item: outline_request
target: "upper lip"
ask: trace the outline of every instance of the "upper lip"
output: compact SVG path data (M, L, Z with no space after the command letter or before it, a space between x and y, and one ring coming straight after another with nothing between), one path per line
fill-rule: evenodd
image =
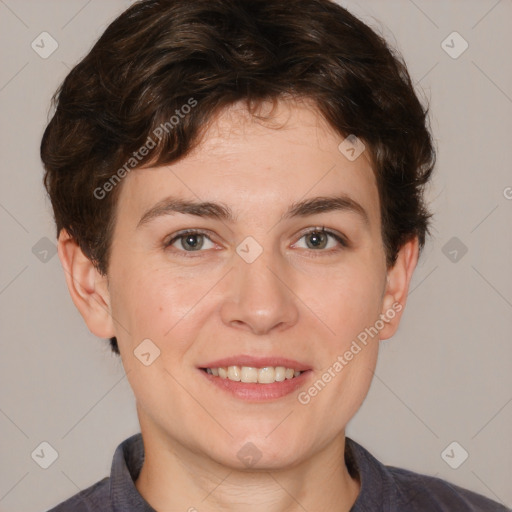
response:
M292 359L278 356L258 357L247 355L236 355L212 361L199 366L201 368L214 368L234 366L241 366L261 368L266 367L276 367L280 366L293 369L297 371L303 371L310 370L311 366Z

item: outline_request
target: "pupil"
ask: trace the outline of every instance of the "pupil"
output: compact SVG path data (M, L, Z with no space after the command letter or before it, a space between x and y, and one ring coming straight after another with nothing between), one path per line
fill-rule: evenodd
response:
M185 238L186 244L195 249L199 246L200 248L201 244L196 239L202 235L194 234L190 234Z
M313 247L317 247L322 246L323 248L324 244L324 243L321 242L325 242L325 237L323 233L316 232L311 234L310 235L310 240L315 240L317 241L312 243ZM324 240L322 241L321 237L324 237Z

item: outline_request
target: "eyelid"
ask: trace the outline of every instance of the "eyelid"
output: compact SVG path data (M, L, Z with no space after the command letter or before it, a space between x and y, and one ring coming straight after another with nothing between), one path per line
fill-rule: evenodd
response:
M165 240L165 244L167 245L175 241L175 240L188 234L198 234L207 236L213 233L207 229L195 228L187 228L179 231L167 236Z
M175 242L181 238L183 238L187 235L192 234L202 235L209 239L212 243L216 243L212 239L213 232L207 229L193 228L188 228L179 231L168 236L164 241L164 247L166 248L171 246ZM205 252L203 251L177 251L180 252L187 252L191 253L196 252Z
M349 247L349 242L347 238L341 233L335 230L328 228L324 226L315 226L317 227L307 228L299 233L299 239L308 234L313 233L323 233L331 236L337 240L341 245L345 247ZM328 250L323 252L329 252ZM321 250L317 252L322 252Z

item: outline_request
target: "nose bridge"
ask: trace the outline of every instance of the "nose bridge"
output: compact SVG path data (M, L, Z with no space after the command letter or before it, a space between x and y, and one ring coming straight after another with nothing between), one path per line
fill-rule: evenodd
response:
M237 263L239 269L241 281L240 282L243 288L247 288L243 293L252 290L261 294L281 295L283 292L282 288L285 287L283 280L279 275L284 276L283 262L277 253L271 246L270 248L270 241L267 247L261 247L259 255L255 254L251 256L256 256L254 260L246 259L242 255ZM239 251L246 250L249 245L249 255L258 249L251 247L250 242L245 242L243 246L239 247Z
M229 286L232 290L222 308L222 317L224 322L231 325L243 326L256 333L265 333L279 326L290 325L296 322L298 314L295 298L286 281L285 263L278 253L270 244L271 237L266 238L269 244L265 247L252 238L248 236L237 248L237 253L234 258L234 270L231 274Z

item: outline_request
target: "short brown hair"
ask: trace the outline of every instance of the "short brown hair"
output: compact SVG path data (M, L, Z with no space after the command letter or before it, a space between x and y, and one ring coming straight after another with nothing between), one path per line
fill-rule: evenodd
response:
M387 45L385 39L336 3L326 0L139 0L114 20L89 52L69 73L53 97L55 112L44 133L41 144L41 156L45 169L44 183L52 202L58 235L65 228L102 274L107 273L116 202L121 186L114 186L126 164L154 133L193 100L196 104L169 129L163 131L147 154L138 157L131 167L136 168L150 162L155 166L168 164L187 154L198 144L201 130L221 110L240 100L246 101L249 111L266 99L275 101L285 96L311 99L327 122L342 136L355 135L363 141L371 157L378 186L381 207L382 235L388 266L392 266L402 245L416 235L423 249L430 216L424 201L424 187L431 177L436 157L428 125L428 110L419 101L402 57ZM111 338L113 352L119 353L116 338Z

